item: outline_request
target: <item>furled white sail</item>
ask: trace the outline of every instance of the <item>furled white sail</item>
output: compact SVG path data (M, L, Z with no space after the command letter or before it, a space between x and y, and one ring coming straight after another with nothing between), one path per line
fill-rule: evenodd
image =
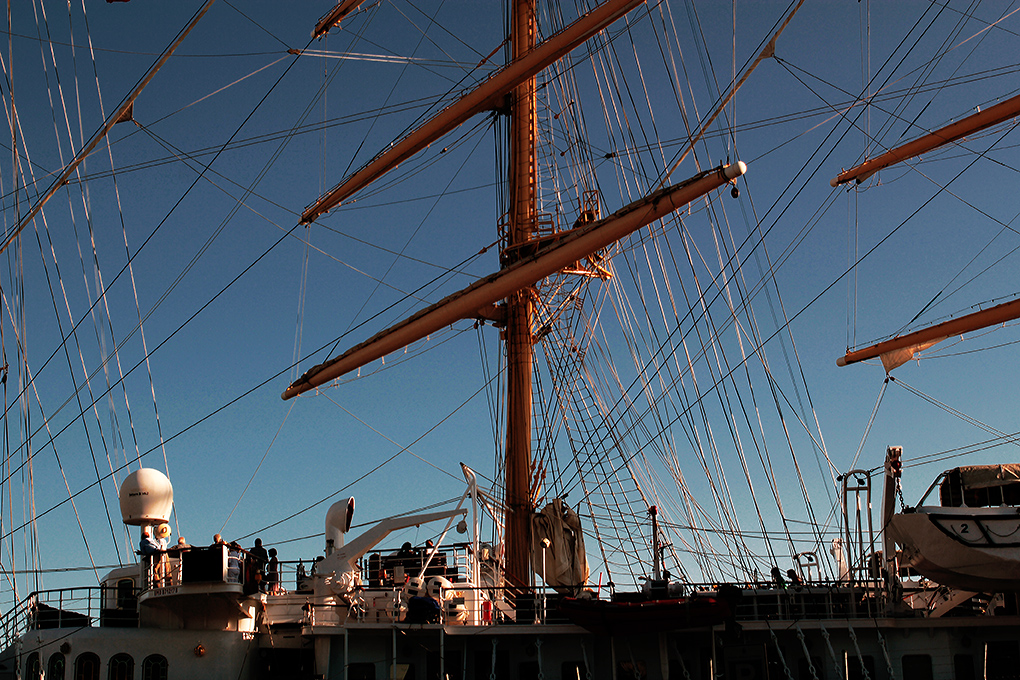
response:
M547 584L564 594L576 594L586 582L589 574L580 519L576 513L560 498L556 498L545 506L542 511L533 515L532 524L533 547L532 558L534 572L541 575Z

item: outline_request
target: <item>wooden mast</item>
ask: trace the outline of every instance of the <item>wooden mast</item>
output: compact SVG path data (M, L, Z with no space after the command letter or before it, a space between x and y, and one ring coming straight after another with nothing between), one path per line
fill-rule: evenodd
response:
M301 223L311 222L475 114L506 102L510 112L507 220L500 272L448 297L336 357L310 369L281 395L286 400L332 380L461 318L487 317L496 301L505 300L505 337L507 345L507 434L505 456L505 580L517 593L531 585L530 552L532 501L530 488L531 452L534 284L541 278L584 257L671 212L745 173L744 163L723 166L655 192L620 209L610 217L561 234L538 247L537 240L537 122L536 87L538 71L646 0L607 0L541 44L537 44L536 0L514 0L509 13L511 63L480 86L417 128L317 200L302 213ZM326 29L358 4L356 0L341 0L316 29Z
M504 574L508 587L519 588L530 586L530 526L532 507L530 492L533 345L531 325L533 311L531 297L533 289L528 287L511 294L507 301L506 349L507 357L507 434L505 456L505 569ZM534 238L537 207L536 125L536 76L532 75L515 87L511 95L509 173L509 210L507 248L508 253L521 253L521 246ZM535 0L513 0L510 19L512 60L518 60L533 49L536 43Z

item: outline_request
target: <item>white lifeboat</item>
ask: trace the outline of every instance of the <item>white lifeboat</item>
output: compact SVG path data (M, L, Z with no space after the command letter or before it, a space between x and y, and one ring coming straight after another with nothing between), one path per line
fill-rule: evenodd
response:
M977 592L1020 591L1020 463L961 467L944 472L933 482L917 507L892 515L887 528L888 534L902 549L901 566L909 566L924 576L942 585ZM940 505L923 505L937 487Z

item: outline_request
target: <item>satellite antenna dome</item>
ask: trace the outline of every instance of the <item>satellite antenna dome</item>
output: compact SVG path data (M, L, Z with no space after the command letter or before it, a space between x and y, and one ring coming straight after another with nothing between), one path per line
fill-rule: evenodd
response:
M130 474L121 485L119 497L123 524L139 526L168 523L173 503L173 494L171 482L162 472L149 468L142 468Z

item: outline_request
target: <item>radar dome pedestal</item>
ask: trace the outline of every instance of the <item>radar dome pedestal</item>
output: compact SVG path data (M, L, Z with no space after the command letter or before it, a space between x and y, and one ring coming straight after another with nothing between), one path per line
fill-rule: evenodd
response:
M119 497L123 524L141 526L168 523L173 506L173 490L169 479L160 471L148 468L143 468L130 474L121 485Z

